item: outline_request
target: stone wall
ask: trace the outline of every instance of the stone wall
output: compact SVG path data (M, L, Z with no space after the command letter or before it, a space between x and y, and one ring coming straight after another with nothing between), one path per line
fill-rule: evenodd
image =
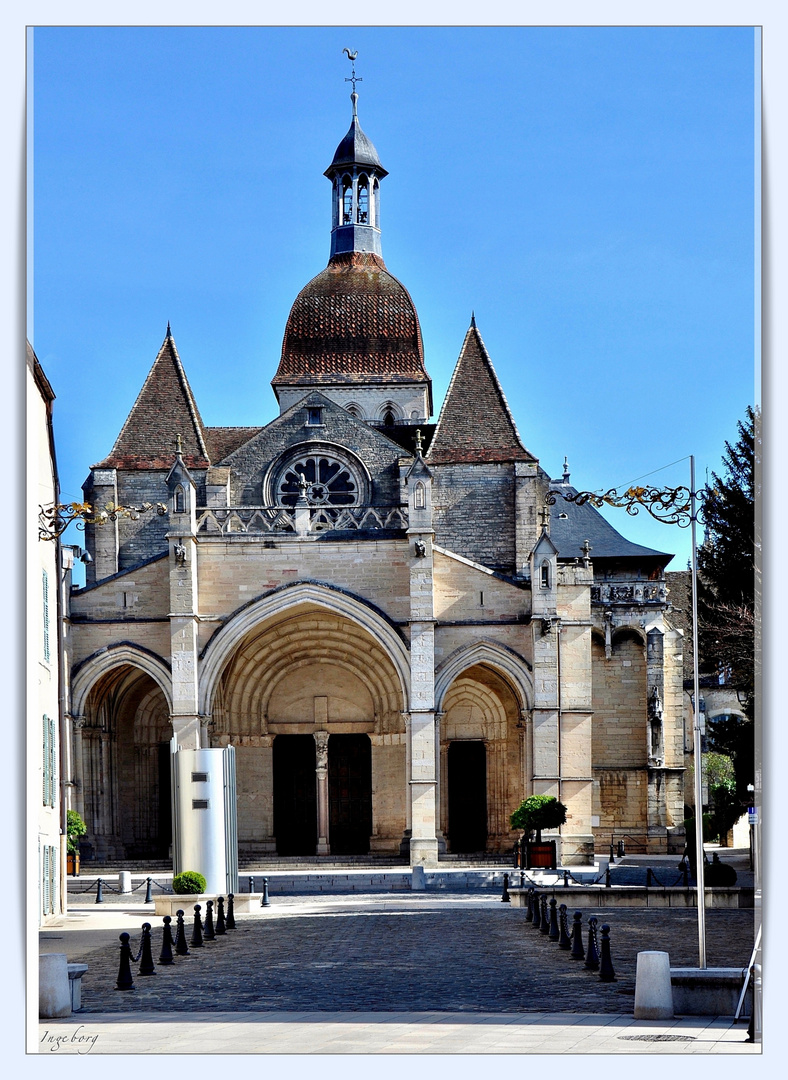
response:
M515 520L515 478L512 464L493 464L432 465L433 481L432 495L435 542L470 559L506 573L514 573L516 565Z

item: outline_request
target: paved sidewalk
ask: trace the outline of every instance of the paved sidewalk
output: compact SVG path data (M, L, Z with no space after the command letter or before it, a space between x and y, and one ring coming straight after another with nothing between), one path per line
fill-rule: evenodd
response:
M670 1022L636 1021L629 1015L561 1014L538 1013L516 1014L434 1012L265 1012L196 1013L176 1019L150 1012L89 1016L63 1021L40 1022L38 1047L30 1052L91 1055L118 1054L263 1054L286 1055L319 1054L491 1054L502 1055L757 1054L760 1048L746 1042L745 1025L734 1025L730 1019L690 1018Z

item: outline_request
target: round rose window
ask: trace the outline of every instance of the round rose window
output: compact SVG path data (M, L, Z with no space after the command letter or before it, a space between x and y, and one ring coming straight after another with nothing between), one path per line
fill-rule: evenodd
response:
M348 464L324 453L316 453L302 456L290 462L280 475L277 487L279 505L294 506L302 488L309 504L315 506L332 506L337 507L358 505L359 486Z

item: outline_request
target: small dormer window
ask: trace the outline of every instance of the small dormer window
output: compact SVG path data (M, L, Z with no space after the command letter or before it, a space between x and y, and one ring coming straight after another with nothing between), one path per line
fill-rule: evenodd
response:
M323 426L323 410L322 406L312 406L307 408L307 426Z
M542 563L540 569L540 584L541 588L548 589L550 588L550 569L549 562L545 560Z
M174 513L185 513L185 495L184 490L180 485L175 489L174 498Z
M418 509L424 509L426 504L425 491L424 484L420 482L417 482L414 492L414 507Z

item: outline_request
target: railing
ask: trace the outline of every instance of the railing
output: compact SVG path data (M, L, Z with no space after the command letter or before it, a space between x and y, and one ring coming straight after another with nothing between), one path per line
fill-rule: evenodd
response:
M665 582L651 583L636 582L631 584L604 584L591 586L591 602L610 604L620 603L625 604L652 604L665 603L668 597Z
M248 506L236 507L197 508L197 532L203 534L212 535L245 534L249 535L286 534L302 533L301 529L296 527L296 510L285 507ZM344 507L312 506L307 509L309 517L309 534L327 531L360 531L364 530L385 531L406 529L408 525L407 508L378 506Z

